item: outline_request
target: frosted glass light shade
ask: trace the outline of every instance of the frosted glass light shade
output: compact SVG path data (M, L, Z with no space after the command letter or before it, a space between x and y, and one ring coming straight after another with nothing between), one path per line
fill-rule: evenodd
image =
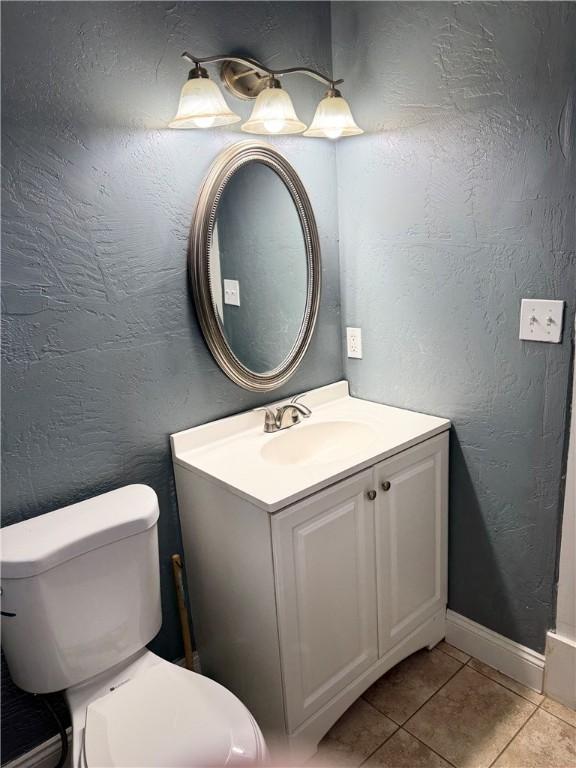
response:
M290 96L287 92L277 87L268 87L261 91L257 97L249 120L241 126L242 130L249 133L274 135L300 133L306 129L306 125L297 118Z
M198 77L187 80L182 89L177 113L169 124L170 128L182 129L199 128L209 128L238 122L241 118L230 110L223 97L217 85L206 77Z
M329 92L318 104L311 126L304 132L304 136L335 139L365 133L356 123L347 102L338 91Z

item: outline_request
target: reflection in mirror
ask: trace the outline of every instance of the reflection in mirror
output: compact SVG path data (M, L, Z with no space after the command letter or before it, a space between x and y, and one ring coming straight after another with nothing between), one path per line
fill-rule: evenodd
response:
M244 366L258 374L273 370L285 361L297 339L305 316L308 283L306 246L299 215L289 190L276 172L264 163L252 161L239 166L225 185L218 203L209 254L210 290L214 308L220 322L223 334L233 353Z
M192 224L189 255L190 279L198 319L207 344L216 362L230 379L245 389L262 392L278 388L294 375L310 344L319 310L321 289L321 257L318 233L311 204L303 184L292 166L276 149L261 142L243 141L226 149L215 159L201 187Z

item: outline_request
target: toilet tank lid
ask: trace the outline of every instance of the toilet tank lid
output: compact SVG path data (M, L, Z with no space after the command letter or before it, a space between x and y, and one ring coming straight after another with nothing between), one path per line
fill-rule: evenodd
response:
M81 554L149 529L157 522L159 515L158 499L155 492L147 485L133 484L0 529L0 550L1 578L6 579L15 579L35 576Z

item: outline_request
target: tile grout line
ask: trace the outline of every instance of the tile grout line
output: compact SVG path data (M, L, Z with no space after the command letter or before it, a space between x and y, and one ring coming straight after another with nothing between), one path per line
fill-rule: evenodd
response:
M457 768L454 763L453 763L447 758L430 746L423 741L414 734L402 728L399 730L402 730L417 741L439 757L445 762L452 768Z
M398 725L398 727L389 738L400 730L403 731L423 745L428 749L450 765L452 768L456 768L448 759L436 751L427 744L421 740L407 729L405 727L410 720L446 686L467 664L460 661L451 656L449 657L458 662L460 666L434 693L430 696L406 719L402 725ZM366 759L368 760L374 753L374 752ZM388 740L387 738L383 744ZM448 656L450 654L444 654Z
M365 765L370 758L400 730L400 726L398 726L393 732L386 737L382 743L378 746L359 764L359 768Z
M491 768L501 755L524 728L541 706L531 702L518 694L517 695L521 698L534 706L534 710L518 730L506 744L503 748L489 765L487 768ZM461 663L462 665L458 671L453 675L416 711L410 717L405 724L407 724L418 712L424 706L436 696L455 676L459 672L465 667L469 667L473 671L482 674L469 665L470 661L475 657L470 656L470 657L465 663ZM485 675L481 675L485 678L495 683L509 692L516 693L497 682L493 680ZM432 750L451 765L454 765L441 754ZM406 729L404 730L419 741L419 738ZM432 748L424 742L421 742L430 749Z
M535 705L535 709L534 710L514 735L510 739L503 748L489 765L487 768L491 768L504 752L512 743L519 735L534 716L540 707Z
M439 647L440 643L439 643L430 650L437 650L443 653L453 659L460 662L464 666L468 665L473 657L466 653L457 649L453 646L457 650L464 655L469 657L465 662L453 655L449 653L445 650ZM446 642L445 640L439 642Z
M360 765L362 766L391 738L400 730L404 731L421 743L448 763L455 768L452 763L438 753L437 753L426 744L409 732L403 726L449 682L466 664L447 654L445 654L460 664L460 667L429 697L405 720L403 724L399 724L388 715L378 709L375 705L363 698L363 693L361 698L380 714L386 717L398 727L374 750L370 753ZM430 652L435 649L429 649Z
M576 730L576 726L572 723L560 716L555 714L542 706L544 704L548 697L545 697L541 703L538 706L539 709L542 709L542 711L560 721L560 722L573 728ZM550 701L555 701L554 699L550 699ZM555 702L560 704L562 702Z
M361 701L366 704L379 715L389 720L392 725L396 727L366 756L358 766L362 766L398 731L401 727L393 720L378 709L370 702L363 698L363 694L355 701ZM331 732L329 731L326 737Z
M438 756L452 768L457 768L453 763L448 760L439 753L417 737L404 729L402 726L398 726L379 746L375 749L359 764L359 768L366 765L366 764L374 754L378 751L390 740L401 731L417 741L430 751Z
M499 685L510 692L514 693L525 700L537 707L540 708L544 702L546 698L545 694L535 691L533 692L544 697L540 703L537 703L528 698L524 695L513 689L508 687L502 683L490 677L480 670L474 667L470 666L470 662L474 660L482 664L485 663L474 657L470 656L468 660L462 664L465 666L469 666L469 668L481 675L487 679ZM489 667L500 674L502 674L504 677L508 677L502 673L494 667ZM441 649L437 649L449 656L446 652ZM456 657L451 656L451 659ZM512 680L514 678L509 678ZM518 683L520 685L524 684Z
M431 650L437 650L455 661L460 665L450 677L433 693L401 724L397 723L393 718L379 709L376 705L364 698L364 693L359 697L377 713L387 718L396 728L363 759L359 766L366 766L367 762L392 738L401 730L444 761L452 768L458 768L452 762L405 727L418 713L426 705L460 672L466 667L479 674L484 678L531 704L534 708L526 720L498 753L494 759L486 768L491 768L513 741L517 738L540 708L555 719L573 728L572 724L542 707L547 698L544 694L540 704L532 701L522 694L497 681L470 665L471 660L480 661L471 656L464 662L442 649L436 646Z
M366 703L376 712L380 715L386 717L395 726L396 726L394 730L359 764L361 766L365 764L388 740L394 736L401 727L393 720L378 709L370 702L366 700L361 695L362 700Z
M429 697L427 698L425 702L416 709L404 722L400 727L404 728L409 734L410 732L405 727L410 720L427 704L461 671L467 663L459 662L461 666Z
M464 663L459 661L453 657L449 657L456 661L461 665L436 691L435 691L410 715L402 723L398 723L390 716L380 710L374 704L370 704L381 714L384 715L398 726L398 728L404 728L405 724L424 706L457 674L458 674L465 665Z
M534 711L531 713L527 719L494 759L487 768L491 768L501 755L523 730L539 709L550 715L561 722L575 728L571 723L546 709L543 706L547 699L546 695L542 693L539 694L543 696L542 700L538 703L531 700L522 694L508 687L497 681L470 665L471 660L475 660L481 663L480 660L473 656L469 655L468 661L462 663L461 670L464 666L468 666L472 671L476 672L492 682L495 683L509 692L515 694L535 707ZM448 680L425 703L427 703L450 681ZM452 656L441 648L435 648L451 658L455 659L456 657ZM421 740L409 731L408 731L401 726L400 727L419 741ZM420 710L416 710L411 717L407 720L406 723ZM445 760L448 758L443 757L440 753L436 753ZM425 742L421 742L426 746L431 749ZM499 672L499 670L494 671Z
M460 662L461 666L433 695L412 714L404 724L407 725L411 719L445 687L464 667L468 667L469 663L474 657L471 656L465 663ZM534 710L510 740L486 768L491 768L495 761L499 758L502 753L523 729L539 708L540 706L517 694L521 698L534 706ZM444 756L440 753L438 753L427 744L425 742L421 742L448 763L453 766L453 764ZM485 675L481 675L486 679L498 685L511 693L515 693L509 689L493 680ZM418 737L406 728L399 726L404 730L419 741ZM483 674L471 667L469 667L474 672L478 672L478 674Z
M399 724L387 715L379 710L376 706L366 699L364 699L364 695L363 694L358 698L360 698L373 709L379 714L384 716L389 720L395 725L398 727L402 727Z
M481 675L486 679L490 680L498 685L499 685L509 692L513 693L537 707L540 707L543 702L537 703L533 701L523 694L513 689L508 687L502 683L487 675L483 671L479 670L474 667L469 668ZM536 690L534 693L541 695ZM470 661L473 659L471 657ZM468 661L466 665L468 666ZM500 671L496 670L498 672Z

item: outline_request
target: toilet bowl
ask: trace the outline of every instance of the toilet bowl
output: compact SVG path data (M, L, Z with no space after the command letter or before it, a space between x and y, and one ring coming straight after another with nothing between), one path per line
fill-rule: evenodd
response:
M230 691L208 678L161 659L145 647L161 628L161 616L157 535L158 505L155 493L146 486L134 485L1 529L0 534L2 576L3 644L8 666L15 683L28 692L45 693L64 690L72 721L72 768L187 768L263 764L268 758L264 737L250 712Z
M66 692L76 736L71 763L76 768L128 768L132 766L142 768L190 768L196 766L234 766L263 764L267 755L264 739L255 721L245 706L224 687L206 677L165 661L146 650L128 663L90 683Z

